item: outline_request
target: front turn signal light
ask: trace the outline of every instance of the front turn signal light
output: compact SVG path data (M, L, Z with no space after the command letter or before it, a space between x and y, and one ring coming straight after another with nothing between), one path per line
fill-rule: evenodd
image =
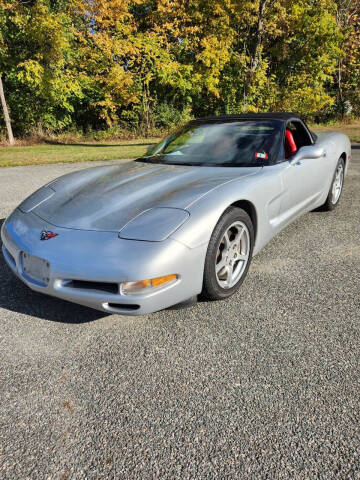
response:
M146 293L156 290L160 287L164 287L173 282L178 278L176 274L172 274L164 276L153 278L154 279L149 279L137 281L125 282L121 284L121 290L122 294L127 295L139 294Z

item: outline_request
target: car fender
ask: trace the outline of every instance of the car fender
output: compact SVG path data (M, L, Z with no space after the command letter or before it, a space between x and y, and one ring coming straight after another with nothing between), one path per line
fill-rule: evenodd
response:
M189 219L170 237L192 248L196 247L209 242L212 233L217 223L227 208L242 201L249 202L254 208L257 220L257 234L253 254L257 253L275 234L276 230L272 225L271 220L278 215L283 187L278 173L279 165L274 165L270 167L263 167L260 172L254 175L222 185L218 188L213 190L191 205L186 208L190 214Z

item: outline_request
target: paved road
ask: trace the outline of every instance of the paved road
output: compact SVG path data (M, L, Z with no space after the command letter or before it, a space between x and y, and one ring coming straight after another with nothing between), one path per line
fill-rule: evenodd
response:
M246 281L236 296L223 303L200 303L188 309L166 311L143 317L109 316L32 292L12 276L0 257L0 373L1 377L0 432L0 477L6 479L150 479L154 478L325 479L359 479L359 423L360 221L360 148L356 147L340 206L332 213L310 213L286 229L255 258ZM0 170L0 218L4 218L23 197L53 177L85 165L51 165Z

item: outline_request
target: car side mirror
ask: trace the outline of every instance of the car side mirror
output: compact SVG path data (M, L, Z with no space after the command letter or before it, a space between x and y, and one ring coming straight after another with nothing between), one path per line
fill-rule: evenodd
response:
M289 164L293 165L297 164L300 160L307 159L317 159L326 156L326 152L324 148L319 146L314 145L310 145L308 146L304 146L300 148L294 156L289 159Z
M152 144L150 145L148 145L146 149L146 153L149 154L151 150L152 150L154 145Z

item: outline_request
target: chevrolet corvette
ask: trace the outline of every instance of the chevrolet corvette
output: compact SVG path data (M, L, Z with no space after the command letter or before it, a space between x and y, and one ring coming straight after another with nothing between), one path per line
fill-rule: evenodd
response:
M31 289L103 311L131 315L147 314L180 303L199 294L212 301L227 298L239 289L246 276L252 259L275 235L301 215L314 209L333 210L339 202L351 155L351 146L348 137L340 133L313 134L299 115L288 113L247 114L199 119L192 121L148 150L143 157L124 163L90 168L70 173L48 183L22 202L4 222L1 232L3 254L11 270Z

